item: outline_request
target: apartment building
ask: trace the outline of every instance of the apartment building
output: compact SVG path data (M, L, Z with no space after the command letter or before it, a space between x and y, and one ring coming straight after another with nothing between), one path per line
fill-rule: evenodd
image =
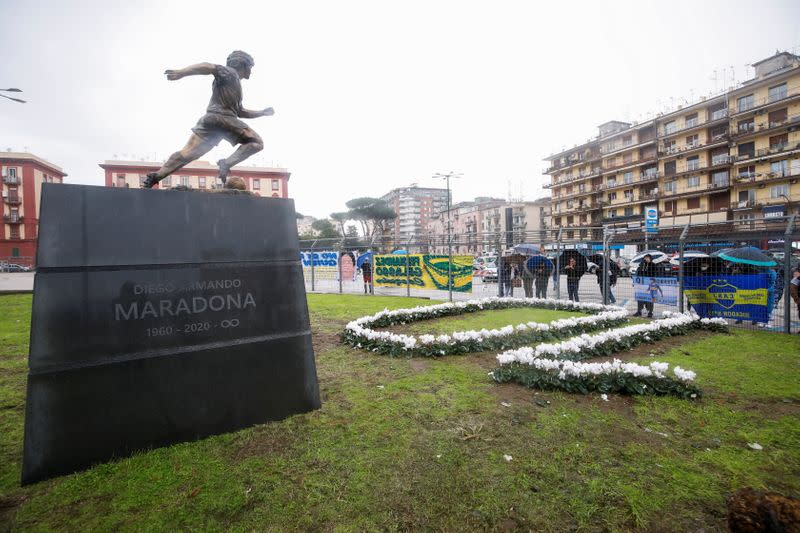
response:
M800 202L800 110L800 57L785 53L780 53L754 64L756 72L755 78L746 82L728 95L731 135L732 179L730 206L734 220L777 217L797 213Z
M479 197L472 201L459 202L450 207L450 232L454 253L479 254L483 252L484 230L486 223L486 217L496 208L504 204L504 200L490 197ZM435 214L429 221L425 229L425 233L434 253L447 253L446 236L448 232L448 214L446 209Z
M411 237L423 235L425 229L436 213L446 209L449 200L447 188L424 188L413 184L408 187L395 189L381 197L394 211L397 217L394 221L394 226L390 225L387 233L397 240L406 240Z
M62 183L67 174L59 167L31 153L13 152L1 152L0 157L0 172L3 176L1 185L3 217L0 238L0 260L32 267L35 259L38 231L41 189L43 183Z
M483 197L471 202L464 202L454 205L451 210L451 239L454 253L480 254L492 252L524 242L540 242L546 238L546 232L551 226L550 208L551 200L547 197L531 201L508 202L501 199ZM442 211L430 222L427 233L436 253L445 253L447 249L446 242L441 237L447 234L447 213Z
M235 166L230 170L229 177L241 177L245 182L248 191L260 196L271 197L288 198L288 183L290 174L286 169L280 168L245 166ZM218 178L218 167L206 161L194 161L161 181L154 188L169 189L180 185L194 189L209 189L221 187L221 183ZM108 160L99 165L105 172L105 185L111 187L119 187L140 188L147 173L158 170L162 163L158 162Z
M544 186L552 189L553 226L564 229L566 238L602 239L602 226L642 227L645 206L658 206L661 225L677 225L785 215L797 211L800 195L797 180L800 170L800 57L784 52L755 63L756 76L730 92L700 101L640 124L611 121L600 126L598 136L584 144L547 157L550 182Z

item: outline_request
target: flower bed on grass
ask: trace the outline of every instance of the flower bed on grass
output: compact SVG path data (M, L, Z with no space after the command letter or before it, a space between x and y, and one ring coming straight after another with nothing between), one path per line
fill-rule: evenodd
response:
M362 317L347 324L342 335L343 342L352 346L391 356L413 356L432 357L503 349L545 341L551 341L590 331L617 327L627 322L627 313L619 307L551 299L521 298L491 298L418 307L407 309L385 310L370 316ZM529 322L491 330L487 329L456 332L449 335L408 335L372 329L378 327L384 327L487 310L507 309L510 308L536 308L589 313L593 316L561 319L546 323Z
M562 390L567 392L587 394L591 392L632 394L672 395L684 398L696 398L702 396L702 390L693 383L695 373L676 366L673 370L674 378L666 375L669 365L666 363L654 362L647 366L633 363L626 363L616 359L610 362L596 363L585 363L566 360L550 359L536 359L529 364L514 364L500 367L491 373L493 378L499 382L514 381L527 387L543 390Z
M579 363L584 359L606 356L666 337L685 334L700 329L722 332L728 331L727 325L723 319L702 319L692 314L670 314L665 318L648 323L618 328L592 335L581 335L559 343L547 344L511 350L498 354L497 358L501 366L489 374L497 382L516 382L531 388L587 393L592 391L634 394L668 394L683 397L699 397L702 393L700 389L692 384L695 374L677 367L673 370L674 378L667 376L668 364L655 362L645 366L618 361L599 363Z

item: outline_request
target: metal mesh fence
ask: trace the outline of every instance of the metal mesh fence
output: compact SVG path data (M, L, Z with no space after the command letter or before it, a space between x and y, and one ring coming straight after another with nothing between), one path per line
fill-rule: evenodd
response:
M793 217L778 217L770 219L749 219L710 224L661 227L655 233L625 226L543 230L485 234L417 235L401 239L391 237L327 239L300 242L306 291L320 292L423 297L438 300L461 300L496 295L539 296L616 304L637 315L658 317L666 311L683 311L693 308L702 315L724 317L732 326L779 332L797 332L800 328L799 308L790 295L790 282L800 259L800 235ZM735 257L746 249L766 255L772 263L762 265L748 257ZM534 256L546 257L552 265L537 268L530 259ZM471 284L464 281L466 260L472 263ZM432 270L430 281L420 282L420 270ZM525 244L540 250L526 251Z

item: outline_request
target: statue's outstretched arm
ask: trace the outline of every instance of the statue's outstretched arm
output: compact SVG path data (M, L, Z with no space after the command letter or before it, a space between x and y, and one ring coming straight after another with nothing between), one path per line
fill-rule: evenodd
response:
M209 75L214 74L217 65L210 63L200 63L198 64L192 65L182 69L174 70L166 70L165 73L169 80L177 80L186 76L197 75Z
M262 110L255 111L242 108L239 112L239 117L248 119L261 117L262 116L271 116L275 113L272 107L269 107Z

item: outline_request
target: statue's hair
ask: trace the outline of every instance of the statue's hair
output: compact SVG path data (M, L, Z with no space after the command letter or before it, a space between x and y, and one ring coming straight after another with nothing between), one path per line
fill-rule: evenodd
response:
M227 58L226 64L230 67L235 68L238 66L245 67L254 67L254 61L251 55L239 50L235 50Z

